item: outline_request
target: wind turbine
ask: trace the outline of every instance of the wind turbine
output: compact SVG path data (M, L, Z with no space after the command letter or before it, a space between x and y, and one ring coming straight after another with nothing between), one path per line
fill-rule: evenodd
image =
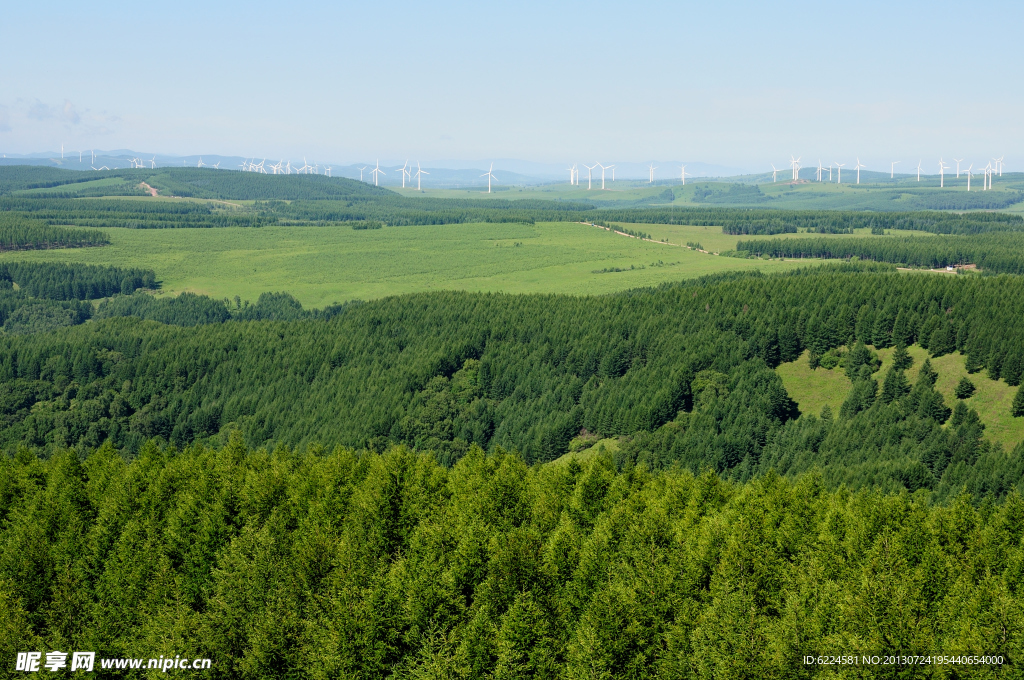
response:
M379 169L379 158L377 164L375 168L371 170L371 174L373 174L374 178L374 185L378 187L378 181L379 175L387 173ZM305 164L305 158L304 161Z
M325 165L326 176L331 177L331 166L327 166Z
M592 166L588 166L584 165L588 170L588 192L592 187L592 170L598 166L596 164Z
M406 177L409 173L407 172L408 168L408 158L405 164L401 169L402 177L402 188L405 188ZM410 177L411 180L411 174Z
M491 193L491 183L492 179L497 179L492 175L493 166L493 162L492 162L489 169L487 173L484 173L481 177L488 177L488 193Z
M92 164L96 163L95 162L95 153L94 148L92 151L91 149L92 159Z
M417 190L422 192L421 185L421 176L430 174L424 171L420 168L420 164L418 160L417 165L417 173L414 175L417 179Z
M197 164L197 168L200 168L204 166L204 164L201 157L200 157Z
M681 177L682 185L685 186L685 181L687 174L685 169L687 165L681 165Z
M778 169L775 168L774 164L771 164L773 169L773 183L776 182L776 178L778 170Z
M861 164L858 156L857 161L856 169L857 173L857 178L856 182L859 186L860 180L860 169L867 166L865 166Z
M948 166L944 166L944 161L940 158L939 164L940 174L940 188L944 188L944 169L948 169Z
M649 177L649 183L653 183L654 176L654 172L657 168L655 165L654 167L652 162L649 167L650 174Z
M967 176L967 190L969 193L970 189L971 181L973 164L972 163L965 172Z
M82 153L83 153L80 149L79 155L80 153L80 165L82 162Z
M891 179L894 179L894 168L895 164L899 164L901 162L899 161L895 161L891 163Z
M220 160L219 162L213 165L212 167L215 169L219 169Z
M820 158L819 159L819 164L817 168L816 175L816 179L819 183L822 181L823 169Z
M597 166L601 167L601 190L605 190L605 170L615 167L613 166L604 166L598 162Z
M363 179L363 171L367 169L367 165L359 168L360 176L360 180L362 183Z
M919 163L917 167L917 181L920 182L921 162L919 159Z
M156 156L152 157L150 161L151 165L151 169L155 169L155 157ZM217 165L219 166L219 161Z
M996 160L998 168L998 174L1001 178L1004 162L1003 164L1004 156L1002 156L997 159Z
M239 167L243 170L241 171L245 171L247 170L248 162L247 160L243 160L243 162L239 164Z
M570 175L570 185L574 184L573 183L574 174L575 170L575 166L570 166L566 169L569 171Z
M799 171L800 167L799 163L801 158L793 158L791 155L791 166L793 174L792 177L792 181L795 182L799 179Z
M841 164L837 162L835 164L837 167L837 184L841 184L841 168L846 164Z
M960 173L960 169L959 164L964 160L962 159L957 159L953 158L953 159L956 163L956 175L957 179L959 179Z

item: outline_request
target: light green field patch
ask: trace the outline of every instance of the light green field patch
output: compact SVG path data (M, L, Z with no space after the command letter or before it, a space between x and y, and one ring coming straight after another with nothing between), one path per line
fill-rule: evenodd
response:
M780 364L776 371L782 379L784 386L792 399L796 402L802 415L812 414L818 416L826 404L830 407L834 416L838 416L841 407L849 392L851 383L841 368L827 370L823 368L810 369L809 352L805 351L796 361Z
M984 371L969 375L965 367L965 357L958 352L931 359L931 364L937 373L936 388L945 398L947 406L954 407L957 401L953 390L962 377L968 377L976 387L976 393L964 402L977 411L985 427L984 436L991 441L1002 443L1007 450L1011 450L1024 439L1024 418L1011 417L1011 404L1018 388L1010 386L1003 380L991 380ZM906 373L912 384L916 380L921 365L929 353L915 344L907 349L914 359L914 364ZM877 378L881 381L889 367L894 349L890 348L877 352L884 362Z
M571 460L575 460L581 463L590 459L606 453L614 455L620 449L620 442L615 438L606 438L598 441L592 446L586 449L575 452L568 452L550 462L551 465L567 465Z
M33 189L27 189L14 192L11 195L20 196L31 196L37 194L44 194L58 192L75 192L93 189L119 186L125 183L124 178L118 177L108 177L100 179L77 183L48 187L41 187Z
M540 223L535 225L513 224L472 224L390 227L373 230L355 230L342 226L134 230L105 227L113 245L99 248L3 253L0 260L56 261L152 268L163 283L162 295L192 291L219 298L239 296L252 301L265 291L289 291L307 306L317 307L353 299L372 299L403 293L442 290L491 291L530 293L602 294L732 270L782 271L800 266L800 261L757 261L708 256L681 247L646 242L579 223Z

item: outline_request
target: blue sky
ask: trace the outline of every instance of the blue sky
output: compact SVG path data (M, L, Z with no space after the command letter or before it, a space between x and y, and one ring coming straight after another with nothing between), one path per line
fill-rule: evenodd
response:
M1024 4L1007 2L711 3L275 2L78 3L42 1L7 6L0 33L0 152L21 153L68 148L127 148L158 153L322 158L338 162L412 158L431 159L517 158L542 162L685 160L757 169L801 155L805 164L861 161L878 170L899 158L906 172L922 158L936 166L940 155L981 161L1005 153L1007 169L1024 168L1024 59L1015 34L1024 22Z

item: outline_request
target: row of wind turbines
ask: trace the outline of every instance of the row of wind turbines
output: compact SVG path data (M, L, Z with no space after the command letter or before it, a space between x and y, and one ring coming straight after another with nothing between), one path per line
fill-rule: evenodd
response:
M1004 156L997 158L992 158L982 170L984 179L983 190L991 190L994 176L1002 176ZM828 166L828 181L832 183L832 169L836 169L836 182L841 184L841 169L847 164L834 162ZM792 172L792 182L799 181L800 158L791 157L790 168ZM946 170L952 169L941 157L939 162L940 188L944 188L944 175ZM819 159L816 175L816 181L823 182L825 168ZM973 163L963 171L967 178L967 191L970 191L972 176ZM857 164L853 167L856 171L856 184L860 184L860 170L867 167L857 159ZM956 179L960 178L961 173L960 164L965 160L953 158L956 164ZM777 174L782 170L772 165L772 181L777 182ZM916 170L917 182L921 180L922 162L920 159ZM890 171L890 179L894 178L895 165L902 161L892 161Z
M606 171L611 169L611 181L615 182L615 164L606 166L598 162L590 166L583 164L583 166L588 172L588 190L592 190L593 178L593 170L598 167L601 168L601 190L606 190ZM580 175L579 164L574 164L566 169L570 175L570 185L580 186ZM686 165L680 165L680 178L683 186L687 177L695 176L686 172ZM649 172L649 183L654 183L654 171L659 168L652 163L648 166Z

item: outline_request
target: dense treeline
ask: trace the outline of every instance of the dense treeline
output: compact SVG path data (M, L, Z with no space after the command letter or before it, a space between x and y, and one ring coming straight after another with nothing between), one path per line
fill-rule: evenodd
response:
M41 221L14 214L5 214L0 207L0 252L22 250L83 247L105 245L109 242L106 233L91 230L71 229L49 225Z
M0 653L9 660L21 650L96 650L98 658L171 656L212 658L212 678L785 678L818 676L817 668L803 666L803 655L1000 655L1014 664L1024 651L1024 500L1013 494L1002 504L973 507L966 496L935 506L924 497L827 490L816 474L791 482L772 475L745 485L724 482L712 474L616 472L608 459L527 468L518 456L472 452L448 470L432 457L397 449L380 456L347 450L254 452L234 439L223 448L145 449L130 464L107 446L82 460L72 451L42 461L24 451L0 464ZM966 666L900 668L938 677L962 677ZM970 678L1006 677L1006 667L973 667Z
M125 319L108 319L56 333L5 339L0 345L0 377L12 397L1 407L3 444L98 446L107 438L133 452L153 436L181 445L238 429L252 444L331 442L382 449L392 442L437 451L443 463L453 463L473 444L517 450L531 463L559 457L581 428L605 436L632 436L620 464L641 461L653 467L681 464L746 479L774 467L795 474L819 465L828 479L891 488L931 488L946 496L965 485L976 493L1002 496L1021 480L1021 450L1011 455L981 437L971 414L959 414L956 426L943 427L952 414L929 383L894 399L876 399L880 376L860 376L859 402L831 419L800 418L773 367L809 349L814 362L832 348L861 342L878 347L919 343L936 356L959 350L967 353L971 368L1019 385L1024 369L1024 283L1012 277L913 277L843 267L776 277L730 276L600 298L444 293L397 297L339 309L331 317L285 322L218 323L185 329ZM294 305L279 295L266 303L281 319ZM800 455L778 463L775 450L800 450ZM792 440L800 447L777 448Z
M672 224L702 226L721 226L724 233L736 235L768 235L780 233L792 233L802 230L823 233L850 233L857 228L872 228L925 231L938 234L975 234L993 231L1024 231L1024 220L1021 216L1001 213L970 213L958 214L931 212L874 212L827 210L792 210L725 208L677 208L621 209L601 209L599 219L624 222L656 224Z
M96 265L41 262L0 262L0 287L15 284L32 297L56 300L86 300L97 299L114 295L134 293L138 288L152 288L156 287L155 274L152 270Z
M758 255L794 258L810 257L827 259L852 257L919 267L937 268L965 264L974 264L986 272L1024 274L1024 233L986 233L972 236L944 236L936 238L904 237L837 239L822 238L778 239L739 242L735 249Z

